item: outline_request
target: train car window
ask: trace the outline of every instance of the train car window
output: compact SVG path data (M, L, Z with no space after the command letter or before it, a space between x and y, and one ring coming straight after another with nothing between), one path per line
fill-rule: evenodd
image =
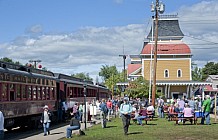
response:
M50 88L48 87L46 87L46 99L49 100L50 98Z
M28 100L32 100L32 87L31 86L27 86L27 88Z
M31 83L31 78L29 76L27 79L27 83Z
M70 90L70 95L69 95L71 99L73 96L73 87L71 87Z
M16 100L20 100L21 98L21 85L19 84L17 84L15 89L16 95L16 97L17 95Z
M45 79L42 79L42 85L45 85Z
M37 89L38 95L38 100L41 100L42 99L41 88L42 87L38 87Z
M32 86L33 99L33 100L37 100L37 91L35 86Z
M45 100L46 100L46 96L45 87L43 87L41 88L42 92L42 99ZM44 82L44 79L43 80Z
M31 83L36 84L36 78L32 78L31 81Z
M5 74L4 80L6 81L10 81L10 74Z
M2 96L2 100L4 101L8 101L7 90L7 84L2 83L2 94L1 92Z
M26 83L26 76L21 76L21 81L24 83Z
M26 86L24 85L21 86L22 99L25 100L26 98Z
M42 80L40 78L36 78L36 83L39 84L40 84L40 80Z
M15 97L14 86L15 88L14 84L9 84L9 91L10 97L10 101L14 101L15 99Z
M51 99L55 99L54 90L53 86L52 88L51 86L50 91Z
M79 97L83 97L83 89L81 88L79 88Z
M0 80L4 80L4 73L0 73Z
M53 82L55 81L51 80L50 81L51 86L54 86L54 83Z

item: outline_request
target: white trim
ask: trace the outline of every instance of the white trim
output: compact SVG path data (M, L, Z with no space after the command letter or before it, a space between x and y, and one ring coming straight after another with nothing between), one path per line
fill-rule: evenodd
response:
M160 42L159 40L157 44L159 45L164 44L176 44L185 45L189 46L187 44L182 41L184 40L161 40ZM153 43L153 45L155 41L150 41L145 45L149 44L149 45Z
M131 73L129 74L132 75L136 75L134 74L139 73L142 68L143 67L140 67Z
M191 58L157 58L157 60L161 61L162 60L191 60ZM142 60L150 60L150 58L142 58ZM153 60L153 59L152 58L152 60Z
M192 75L191 62L191 58L190 61L190 69L189 67L190 73L190 80L192 80Z
M183 54L172 54L168 53L170 54L156 54L159 55L193 55L191 53ZM142 55L146 55L151 56L148 54L139 54Z
M192 81L188 82L181 82L183 81L179 82L181 81L177 81L175 82L158 82L155 84L160 86L165 85L212 85L212 83L204 82L190 82Z
M142 61L142 68L141 66L142 70L141 69L142 72L142 76L145 77L144 72L144 61Z
M168 93L167 98L171 97L170 96L170 88L171 88L169 84L168 88L168 92L167 95Z
M143 75L141 75L129 75L129 77L139 77Z

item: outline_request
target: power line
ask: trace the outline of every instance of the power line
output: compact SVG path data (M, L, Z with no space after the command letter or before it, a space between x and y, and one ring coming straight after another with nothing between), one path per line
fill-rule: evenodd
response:
M213 45L214 45L218 44L217 42L208 41L208 40L201 39L191 36L184 34L184 36L198 40L199 40L210 43ZM167 31L172 31L170 32L177 33L175 31L168 28L165 28L161 26L158 26L161 28Z

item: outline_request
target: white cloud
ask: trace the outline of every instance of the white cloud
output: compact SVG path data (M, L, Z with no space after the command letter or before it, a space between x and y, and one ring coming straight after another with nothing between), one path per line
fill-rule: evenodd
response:
M218 46L218 27L217 29L218 19L217 15L218 11L218 1L216 0L212 0L210 1L203 1L194 5L190 7L182 7L179 11L179 17L181 28L183 32L186 36L185 36L184 40L190 47L192 51L193 56L192 60L196 62L200 66L204 66L207 62L211 61L218 62L217 56Z
M16 38L13 42L9 43L0 44L0 57L8 57L25 64L31 59L38 59L42 60L41 64L45 67L52 71L68 74L83 72L90 73L91 76L97 75L102 65L116 65L121 70L123 66L123 59L117 55L124 53L123 52L123 45L125 48L125 54L139 54L142 48L144 36L148 36L145 30L145 25L135 24L130 25L113 27L84 27L74 32L66 34L45 34L32 37L30 36L23 36ZM212 42L218 42L218 30L217 26L218 18L215 13L218 13L218 1L214 0L215 1L204 1L189 7L182 7L179 11L179 19L182 30L186 36L183 41L189 44L200 44L198 45L189 45L192 51L194 61L200 66L209 61L213 61L217 62L217 52L218 45L207 45L211 43L201 40L206 40ZM42 27L38 25L30 29L33 32L42 32ZM123 0L118 0L115 2L123 2ZM190 38L189 36L192 36L197 39Z
M43 31L41 30L43 30L41 25L34 25L26 30L28 31L26 32L33 33L39 33Z
M59 34L41 35L36 38L32 38L23 36L18 38L10 44L0 44L0 48L5 51L4 54L1 50L0 57L3 57L5 53L8 57L25 64L31 59L38 59L42 60L42 65L46 67L50 70L57 72L62 72L67 74L71 74L81 72L85 72L97 75L102 65L115 65L122 68L123 63L123 59L118 55L123 53L123 45L125 48L125 54L139 54L142 47L143 42L144 30L144 25L139 25L135 24L119 27L86 27L82 28L76 32L74 32L67 34Z

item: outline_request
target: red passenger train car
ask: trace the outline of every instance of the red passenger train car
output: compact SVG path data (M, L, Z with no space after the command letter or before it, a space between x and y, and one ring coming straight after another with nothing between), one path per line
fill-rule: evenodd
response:
M106 98L111 96L110 91L105 87L100 86L96 85L89 81L84 82L83 80L62 74L54 74L53 72L36 69L25 66L8 63L0 61L0 109L3 113L5 117L5 128L9 130L15 127L30 126L38 127L41 126L40 121L43 106L47 104L55 116L52 117L54 121L58 121L57 113L60 108L60 101L68 101L69 108L73 101L82 102L84 98L84 85L87 85L86 90L87 88L86 96L88 101L94 99Z
M60 90L60 99L67 102L68 108L72 108L75 102L83 103L84 101L84 87L86 87L86 100L87 102L91 102L94 100L100 100L103 98L111 98L111 93L109 90L109 89L102 85L96 84L98 85L94 85L92 81L85 81L82 79L77 78L70 76L58 73L55 74L55 75L59 81L58 86L57 85L59 92Z

